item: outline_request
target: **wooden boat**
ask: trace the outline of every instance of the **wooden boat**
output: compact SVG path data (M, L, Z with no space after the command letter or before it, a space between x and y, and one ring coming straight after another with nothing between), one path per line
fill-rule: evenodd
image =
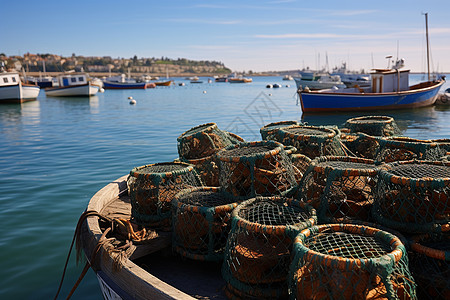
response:
M440 88L445 82L444 76L435 80L431 80L428 66L428 81L409 86L409 70L400 70L404 65L404 59L399 59L393 67L389 69L376 69L371 74L371 87L362 88L358 86L347 88L332 88L316 91L312 91L304 87L298 86L298 92L303 113L314 112L358 111L388 110L395 109L415 108L429 106L434 104ZM427 14L425 14L427 31L426 33L428 46L428 35ZM429 59L429 54L427 50L427 56Z
M59 86L47 88L45 92L47 96L92 96L96 94L99 90L99 86L93 85L88 79L87 75L84 73L68 73L57 76Z
M157 87L155 83L139 82L116 82L104 80L103 83L104 89L144 89Z
M231 83L250 83L252 82L252 78L240 77L232 77L234 78L229 78L228 82L229 81Z
M172 80L168 80L170 81L156 82L153 83L157 86L170 86L172 84Z
M95 257L95 261L89 260L96 274L105 299L196 299L192 296L210 297L216 299L226 299L220 290L225 284L220 274L220 264L208 264L196 261L190 261L171 255L171 232L158 232L156 237L145 243L134 243L136 248L130 257L122 261L118 267L114 264L117 254L111 253L108 243L104 243L103 233L98 216L89 216L86 220L81 231L81 241L83 250L87 258L91 258L100 240L102 240L99 253ZM131 208L130 199L127 193L127 175L112 182L96 193L91 199L86 211L95 211L106 217L113 218L122 218L129 219L131 215ZM144 266L151 264L151 273L144 269ZM178 272L173 272L174 268Z
M27 84L21 82L20 77L18 73L10 72L0 72L0 103L9 102L19 102L19 103L27 101L35 100L38 96L40 90L39 86L35 85Z

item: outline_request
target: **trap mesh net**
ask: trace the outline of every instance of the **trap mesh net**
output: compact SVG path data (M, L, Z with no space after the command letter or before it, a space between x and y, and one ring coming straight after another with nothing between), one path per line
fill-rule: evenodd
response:
M440 299L438 300L450 299L450 235L435 234L433 235L428 234L414 237L411 243L411 250L409 254L410 260L410 268L413 275L416 280L417 286L417 293L420 299Z
M374 200L375 187L377 184L377 169L374 164L373 160L351 157L320 157L313 160L304 174L299 187L299 195L300 199L310 204L317 210L318 218L320 223L327 223L348 222L352 220L369 221L370 213Z
M297 184L300 184L302 178L310 164L312 160L308 157L306 155L300 154L293 154L290 156L295 176L295 177Z
M286 195L293 191L297 186L294 170L290 159L282 144L272 141L255 142L243 143L228 147L217 154L219 162L219 183L223 190L231 195L240 199L246 199L257 196Z
M193 165L197 173L200 177L206 186L217 187L219 186L219 165L217 157L215 154L209 156L201 158L195 159L181 159L182 161Z
M179 155L181 159L195 159L207 157L213 155L223 148L235 144L239 143L244 140L236 135L219 129L215 123L208 123L202 125L196 126L185 132L177 138L177 146Z
M297 231L314 225L317 221L315 210L309 205L284 197L256 197L243 202L236 207L232 214L232 227L229 235L224 257L222 272L223 277L230 287L229 292L242 298L249 298L254 297L271 299L287 296L287 278L292 244L292 240Z
M347 148L352 155L358 157L369 159L375 159L376 156L380 147L379 138L362 133L358 133L356 134L344 134L341 136L343 143Z
M356 133L360 132L372 136L391 136L400 135L401 131L392 117L384 116L364 116L348 119L343 127L350 129L350 133Z
M172 246L175 251L185 257L197 260L212 261L218 261L222 260L228 234L231 227L231 212L237 206L237 202L227 194L221 192L220 188L214 187L198 187L200 188L185 189L178 193L172 201L173 211L173 239Z
M260 133L262 138L262 140L269 140L268 136L272 134L275 131L281 128L287 127L295 125L301 125L296 121L279 121L281 122L276 122L268 124L264 126L260 129Z
M427 140L420 140L407 137L389 137L387 138L382 138L378 139L379 147L375 159L376 161L389 163L390 162L412 160L412 159L423 160L438 160L447 153L444 148L440 147L438 143Z
M390 233L370 227L351 224L330 224L315 226L304 230L294 239L293 258L290 268L289 281L289 292L292 299L416 299L415 284L408 267L408 259L406 249L399 239Z
M373 216L378 223L402 232L415 233L450 232L450 203L449 199L450 191L450 163L446 162L414 161L404 161L400 162L392 163L381 166L377 188L375 194L375 200L373 212Z
M298 125L297 126L293 125L288 127L280 128L268 135L267 139L277 141L287 146L293 146L297 149L297 153L305 155L312 159L319 156L331 155L342 156L346 154L342 146L337 129L334 129L322 127Z
M144 226L170 228L171 222L171 201L176 194L183 189L203 185L192 165L180 162L169 162L165 163L159 163L147 165L135 168L131 170L127 181L132 207L132 217L137 224Z

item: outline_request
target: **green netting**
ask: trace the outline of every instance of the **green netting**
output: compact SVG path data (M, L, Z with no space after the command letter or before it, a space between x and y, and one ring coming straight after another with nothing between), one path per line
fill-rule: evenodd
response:
M268 136L272 134L272 132L276 131L277 129L291 126L296 125L301 125L296 121L279 121L281 122L276 122L268 124L264 126L260 129L260 133L262 138L262 140L268 140Z
M189 164L178 162L168 162L166 163L159 163L147 165L135 168L131 171L127 181L132 207L132 217L137 224L144 226L170 228L171 222L171 201L176 194L183 189L203 185L193 166Z
M186 189L178 193L172 201L173 211L173 249L181 255L195 260L218 261L222 260L228 234L231 227L231 212L237 206L237 202L227 194L221 192L219 188L215 187L199 187L201 188Z
M447 153L445 149L440 147L438 143L427 140L421 140L404 137L391 137L387 138L378 138L379 146L375 159L378 162L386 162L386 163L398 161L403 161L415 159L422 160L438 160Z
M445 232L450 231L450 203L449 199L450 191L450 163L446 162L414 161L405 161L401 162L393 163L383 165L379 173L379 178L375 196L375 202L372 213L377 222L388 227L404 232L415 233Z
M446 152L450 152L450 139L434 139L429 141L434 142L438 144L440 148L445 149Z
M311 227L302 231L295 239L293 249L293 258L290 266L289 283L289 291L291 299L416 299L415 284L408 268L408 259L405 247L398 238L387 232L370 227L351 224L331 224Z
M341 143L339 131L337 128L331 128L312 126L294 125L288 127L280 128L271 132L267 137L267 139L277 141L287 146L293 146L297 149L297 153L305 155L312 159L319 156L332 155L346 155L345 151Z
M219 129L215 123L209 123L197 126L185 132L177 138L177 147L180 158L185 160L202 158L210 156L216 153L223 148L243 141L243 139L236 135Z
M290 159L282 144L272 141L263 141L259 142L243 143L228 147L217 154L219 161L219 182L224 191L235 197L242 199L247 199L259 195L263 196L280 195L287 195L293 191L297 186L294 170Z
M446 300L450 299L450 235L435 234L433 235L423 235L414 237L411 246L412 249L409 254L410 260L410 268L417 284L417 293L420 299L433 299Z
M222 270L222 274L234 295L245 299L253 297L266 298L278 298L287 296L287 278L292 244L292 240L298 231L316 224L317 218L314 209L307 204L283 197L257 197L243 202L236 207L232 214L232 226L227 243Z
M217 156L215 154L210 156L202 158L196 159L181 159L182 161L193 165L196 171L206 186L217 187L219 186L219 164Z
M363 116L361 117L352 118L347 120L344 126L350 130L350 133L359 133L359 132L367 134L371 136L391 136L400 135L401 131L392 117L384 116Z
M330 157L320 157L313 160L304 174L301 182L299 186L299 193L298 197L302 200L310 204L317 209L318 218L320 223L325 223L348 222L352 220L369 221L370 213L374 200L374 189L377 183L377 171L373 160L351 157Z

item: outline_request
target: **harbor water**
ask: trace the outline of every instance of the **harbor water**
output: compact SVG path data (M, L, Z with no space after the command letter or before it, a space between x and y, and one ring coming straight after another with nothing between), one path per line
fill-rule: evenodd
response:
M341 125L349 118L366 115L388 115L394 118L405 136L422 139L450 138L450 106L394 111L316 115L303 115L296 95L295 81L285 81L280 77L254 77L252 84L208 83L208 78L203 78L202 84L192 84L187 80L175 79L175 85L144 90L107 90L92 97L47 97L41 90L38 100L21 104L0 105L0 147L2 154L0 158L0 299L52 299L56 293L77 221L92 196L110 182L128 173L134 167L157 162L173 161L177 156L177 137L186 130L204 123L215 122L220 129L235 133L250 141L261 139L259 129L268 123L285 120L294 120L306 122L311 125ZM101 299L102 295L94 272L90 270L74 294L73 299ZM80 274L84 264L76 265L74 252L68 266L60 298L65 298ZM424 80L423 75L413 74L410 79L410 85ZM279 83L282 87L268 89L265 85ZM136 105L130 105L129 96L136 100ZM441 88L441 92L450 86L448 82Z

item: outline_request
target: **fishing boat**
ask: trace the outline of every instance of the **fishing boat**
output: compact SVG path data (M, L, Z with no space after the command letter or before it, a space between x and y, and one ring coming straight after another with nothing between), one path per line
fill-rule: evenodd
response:
M283 78L283 80L289 81L293 80L293 77L290 75L285 75Z
M170 81L156 82L153 83L157 86L170 86L172 84L172 80L168 80Z
M15 102L19 102L19 103L27 101L35 100L38 96L40 90L39 86L23 83L21 82L19 74L14 72L8 72L4 71L0 73L0 103Z
M228 82L228 78L225 76L221 76L219 77L215 77L215 82Z
M122 75L111 77L106 78L108 79L103 80L103 85L104 89L143 89L152 88L156 87L156 84L143 81L139 82L134 79L130 78L130 76L127 78L125 74L120 74Z
M404 59L399 59L391 69L375 69L371 74L371 86L363 88L358 86L347 88L331 88L313 91L305 87L297 87L303 113L316 112L359 111L368 111L392 109L419 108L418 107L432 106L435 103L439 90L445 81L444 77L431 80L430 72L428 63L428 81L409 86L409 70L400 70L404 65ZM427 46L427 56L429 59L429 47ZM427 45L428 45L428 26L426 26L427 30ZM427 25L427 14L425 14L426 18Z
M252 82L252 78L242 77L244 76L240 76L236 77L233 77L228 79L229 82L232 83L250 83Z
M447 88L444 92L439 94L436 99L435 105L450 105L450 88Z
M294 82L295 80L298 89L305 89L307 86L309 90L315 90L326 89L334 87L342 88L347 86L341 81L340 76L336 75L331 76L331 75L325 72L302 71L298 77L294 77Z
M370 81L370 75L356 72L347 69L347 65L344 61L341 66L342 67L336 68L338 67L334 68L330 74L332 76L338 75L343 83L348 87L352 87L355 85L357 85L361 87L366 87L370 86L371 82Z
M83 73L66 73L57 76L58 82L58 86L45 89L46 96L93 96L99 91L100 87L91 83L88 78L87 74Z
M204 82L197 77L193 77L190 79L190 83L196 84L201 83L202 83Z

